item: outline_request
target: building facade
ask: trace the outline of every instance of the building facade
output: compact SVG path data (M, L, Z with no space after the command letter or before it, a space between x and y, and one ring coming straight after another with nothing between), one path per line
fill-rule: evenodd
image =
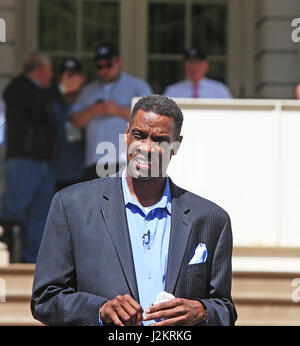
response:
M300 80L300 43L293 42L292 33L294 29L291 25L293 19L300 16L300 0L294 0L0 0L0 18L4 19L6 24L6 42L0 43L0 93L11 78L21 71L25 56L29 51L38 50L46 52L52 56L57 67L64 56L76 56L82 60L88 74L92 77L94 70L93 55L96 46L102 42L111 42L118 45L123 58L125 70L148 81L155 92L161 93L167 85L183 78L181 58L183 49L194 46L201 46L208 54L210 62L209 76L227 83L235 98L270 98L291 99L295 97L295 86Z

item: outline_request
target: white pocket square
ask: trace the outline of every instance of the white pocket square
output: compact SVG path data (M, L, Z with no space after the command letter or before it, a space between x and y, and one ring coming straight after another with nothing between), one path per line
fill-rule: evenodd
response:
M202 243L199 243L199 244L195 250L194 256L192 258L189 263L189 265L194 264L205 263L207 258L207 252L206 245Z

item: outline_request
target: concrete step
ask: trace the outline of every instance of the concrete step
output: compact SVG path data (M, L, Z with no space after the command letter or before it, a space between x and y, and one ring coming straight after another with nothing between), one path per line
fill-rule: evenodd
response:
M293 273L263 272L243 271L239 272L234 270L233 274L232 287L232 293L246 293L261 292L265 294L274 295L278 295L285 294L290 297L294 289L292 284L295 279L300 277L300 273Z
M35 265L31 264L11 264L5 267L0 267L0 277L1 281L5 283L7 293L8 292L15 292L20 290L27 293L32 291L33 280Z
M295 279L300 277L300 273L296 272L271 272L237 271L233 272L232 289L232 295L238 314L238 318L237 325L264 325L268 326L275 325L291 326L300 325L300 304L295 301L292 296L295 288L292 284Z
M39 322L33 319L30 308L30 302L22 300L11 300L11 297L9 297L5 303L0 303L0 326L9 326L13 325L18 326L34 326L41 325Z
M299 305L287 305L283 304L281 305L270 303L264 302L266 301L260 303L252 301L247 304L243 303L235 303L238 314L237 326L300 326L299 309Z
M0 268L0 326L32 326L41 325L39 322L33 319L30 308L30 300L32 292L33 277L35 268L35 265L29 264L11 264L8 266Z

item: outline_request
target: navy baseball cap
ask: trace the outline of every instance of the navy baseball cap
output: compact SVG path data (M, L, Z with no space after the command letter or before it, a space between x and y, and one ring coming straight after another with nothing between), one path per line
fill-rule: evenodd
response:
M83 68L81 63L80 62L80 61L75 58L65 58L62 63L60 70L61 73L63 73L67 71L74 72L78 72L78 73L82 72L82 68Z
M106 60L110 60L115 57L118 57L119 55L118 51L117 50L114 46L107 44L106 44L99 46L96 51L95 60L105 59Z
M201 50L197 48L189 48L191 49L186 49L184 52L184 59L185 61L191 59L201 60L202 61L207 59L207 55Z

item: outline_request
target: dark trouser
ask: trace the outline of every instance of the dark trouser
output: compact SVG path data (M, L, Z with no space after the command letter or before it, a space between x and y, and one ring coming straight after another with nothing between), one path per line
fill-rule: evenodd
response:
M4 224L4 229L8 225L22 225L22 245L21 256L23 262L27 262L34 263L36 260L45 224L54 190L54 170L51 164L47 162L29 159L10 159L5 162L5 182L4 191L1 202L0 218Z
M125 165L121 165L118 163L115 164L117 165L108 166L110 165L106 164L102 167L98 166L100 165L95 165L87 167L85 170L84 177L84 181L87 181L95 179L102 178L106 176L115 174L119 172L124 166ZM109 174L104 174L103 176L98 174L100 172L109 172Z

